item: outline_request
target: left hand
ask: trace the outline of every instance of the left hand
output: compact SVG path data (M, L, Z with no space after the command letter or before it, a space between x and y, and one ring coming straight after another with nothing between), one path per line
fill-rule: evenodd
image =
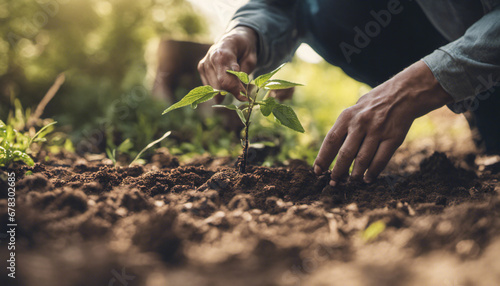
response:
M352 179L363 179L368 183L372 182L385 167L394 153L404 140L413 121L417 118L452 101L452 97L444 90L423 61L419 61L386 82L378 86L364 96L353 106L344 110L326 136L314 164L314 171L318 175L327 170L336 156L337 160L331 174L330 185L334 186L341 180L349 175L349 168L354 160L354 165L351 176Z

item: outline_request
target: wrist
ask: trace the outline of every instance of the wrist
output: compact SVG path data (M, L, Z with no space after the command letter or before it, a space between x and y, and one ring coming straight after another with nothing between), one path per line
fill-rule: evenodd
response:
M251 28L246 26L237 26L228 32L224 37L225 38L234 38L245 39L245 40L249 46L249 47L257 49L258 45L258 40L259 38L257 32Z
M258 38L258 36L257 32L253 29L249 27L245 26L236 26L232 31L236 32L236 33L244 35L249 38L252 42L257 42Z
M417 118L443 106L453 101L453 99L442 87L426 64L422 61L418 61L394 77L393 79L401 83L402 92L408 100L409 107L415 118Z

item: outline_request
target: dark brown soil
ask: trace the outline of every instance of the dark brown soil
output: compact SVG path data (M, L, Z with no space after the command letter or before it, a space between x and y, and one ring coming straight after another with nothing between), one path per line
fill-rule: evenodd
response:
M499 163L477 166L471 157L450 159L443 153L435 153L422 160L418 166L389 167L386 174L370 185L359 182L345 182L334 188L328 185L329 173L317 177L308 165L300 161L291 161L288 166L276 168L250 167L248 174L238 174L229 159L205 157L184 166L174 157L163 151L154 156L151 163L145 166L113 167L104 160L90 161L72 156L65 156L31 168L19 165L16 169L16 217L18 225L16 236L17 279L6 278L6 266L1 268L0 285L296 285L500 285L500 259L490 251L500 251L500 234ZM2 191L0 203L2 233L6 232L7 208L6 194ZM373 222L386 227L380 234L367 238ZM438 273L428 268L429 264L446 270ZM7 257L7 246L0 249L1 257ZM471 261L482 267L479 272ZM25 176L26 171L32 171L33 175Z

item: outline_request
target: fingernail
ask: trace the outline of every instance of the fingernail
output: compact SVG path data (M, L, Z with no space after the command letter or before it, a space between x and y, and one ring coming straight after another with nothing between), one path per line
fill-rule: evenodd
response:
M317 165L315 165L314 168L314 173L317 175L321 175L322 172L321 168Z
M337 182L332 180L329 182L330 186L335 187L337 183L335 183Z
M365 177L364 180L364 182L369 184L373 182L373 178L369 177Z

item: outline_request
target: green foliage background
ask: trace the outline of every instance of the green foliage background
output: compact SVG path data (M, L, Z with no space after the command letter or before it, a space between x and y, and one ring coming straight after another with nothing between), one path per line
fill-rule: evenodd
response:
M24 106L36 106L60 72L65 72L66 81L46 110L45 116L55 117L63 125L69 126L73 140L77 141L103 130L109 134L119 134L122 138L134 137L137 148L147 145L162 124L160 115L166 104L153 101L149 95L155 71L154 66L148 66L148 52L150 59L154 57L160 37L195 40L203 40L206 33L202 19L194 13L190 5L182 0L109 0L14 0L0 3L0 118L6 120L13 96L20 98Z

